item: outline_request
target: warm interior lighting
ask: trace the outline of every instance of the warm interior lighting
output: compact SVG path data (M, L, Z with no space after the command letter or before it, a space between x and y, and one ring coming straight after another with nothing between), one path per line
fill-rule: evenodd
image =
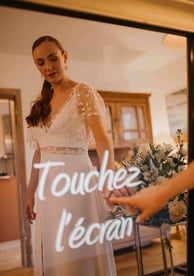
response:
M163 43L163 45L169 48L173 48L177 49L186 48L186 37L182 36L175 35L171 34L167 34L165 35L164 36L162 41Z

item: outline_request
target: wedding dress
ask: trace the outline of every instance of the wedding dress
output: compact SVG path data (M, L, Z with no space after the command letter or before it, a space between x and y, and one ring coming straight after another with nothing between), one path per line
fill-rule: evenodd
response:
M111 243L106 241L102 244L98 242L90 245L86 243L77 248L71 248L69 242L71 234L80 218L84 218L81 225L86 229L92 224L98 223L102 223L105 217L105 205L101 193L95 190L91 193L79 194L72 194L68 189L65 193L64 183L67 184L75 173L87 173L93 169L87 150L89 144L92 140L91 132L86 122L86 117L92 115L103 116L104 112L104 103L101 97L95 90L84 84L80 83L73 88L69 98L46 125L31 127L29 129L29 139L34 148L39 147L41 152L41 164L48 162L62 162L63 165L49 167L48 173L46 176L46 181L42 187L42 194L38 187L36 195L36 209L37 216L35 221L34 248L34 275L55 276L116 276L116 271L112 247ZM65 224L60 233L59 226L63 212L70 213L70 218L66 220ZM56 242L59 232L61 237L60 244L60 250L56 251ZM77 232L77 241L78 243L81 230ZM40 169L39 180L44 169L44 168ZM61 176L61 181L55 181L58 176ZM38 191L42 197L37 196ZM59 194L63 191L64 195ZM94 237L97 234L93 233ZM53 184L55 182L55 188Z

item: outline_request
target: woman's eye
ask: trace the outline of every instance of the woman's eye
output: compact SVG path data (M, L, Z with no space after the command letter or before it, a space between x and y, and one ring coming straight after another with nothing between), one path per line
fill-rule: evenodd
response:
M48 59L51 61L56 61L57 60L57 56L52 56Z
M39 62L38 64L39 66L43 66L45 64L43 62Z
M44 65L44 61L40 60L39 60L35 63L39 66L40 66Z

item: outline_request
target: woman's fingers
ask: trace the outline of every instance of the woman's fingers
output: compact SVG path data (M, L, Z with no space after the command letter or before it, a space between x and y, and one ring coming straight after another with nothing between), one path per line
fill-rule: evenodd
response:
M111 200L109 201L116 204L120 204L122 206L128 205L130 209L131 214L135 214L136 208L135 202L133 205L133 199L131 197L112 197L108 200ZM132 201L130 200L132 199Z
M136 219L136 222L139 223L143 222L143 221L149 216L145 214L145 212L144 212L140 214L139 214Z
M25 216L27 221L32 224L32 221L35 220L36 216L36 213L34 211L34 201L31 202L31 200L27 205L26 203L25 212Z
M134 206L133 201L133 199L129 197L115 197L113 198L114 197L110 198L110 201L113 203L122 204L126 204L130 206Z
M165 204L165 200L163 197L159 196L157 190L154 188L149 188L141 191L130 197L120 197L110 198L110 202L118 204L127 204L132 212L134 212L138 209L138 214L136 222L142 222L149 217L153 215L162 209Z

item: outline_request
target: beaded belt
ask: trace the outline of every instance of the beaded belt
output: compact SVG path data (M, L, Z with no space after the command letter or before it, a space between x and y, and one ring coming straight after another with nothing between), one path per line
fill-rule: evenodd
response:
M43 152L53 154L59 154L63 155L74 154L87 153L86 149L80 148L63 147L48 146L40 148L41 152Z

